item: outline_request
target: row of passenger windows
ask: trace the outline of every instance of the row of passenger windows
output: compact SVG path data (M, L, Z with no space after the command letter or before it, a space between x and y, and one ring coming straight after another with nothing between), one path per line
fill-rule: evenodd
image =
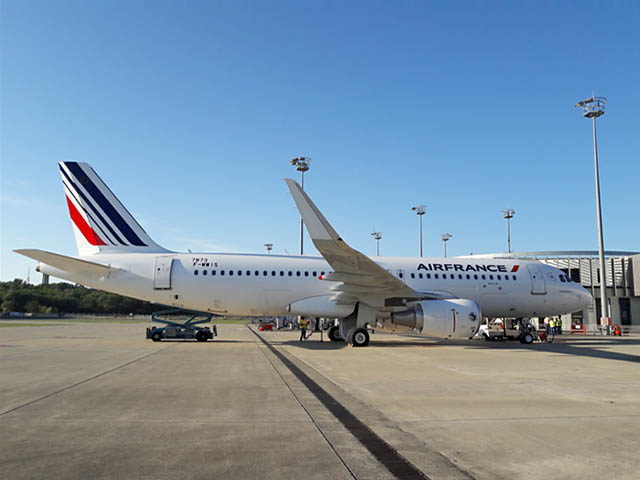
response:
M261 272L258 270L253 271L249 270L244 271L240 270L235 271L233 270L211 270L211 276L235 276L263 276L265 277L270 276L274 277L278 276L283 277L286 275L290 277L294 276L299 277L303 276L306 277L317 277L318 271L308 271L276 271L274 270L270 271L264 270ZM480 279L487 280L487 275L469 274L457 274L458 279L476 280ZM421 279L425 278L430 279L432 278L430 273L410 273L412 279L418 278ZM457 278L455 274L449 274L449 278L446 274L440 274L433 274L434 279L446 279L448 278L453 279ZM516 275L503 275L496 275L496 280L509 280L511 279L515 281L517 279ZM201 272L203 276L207 276L209 271L203 269ZM199 275L200 271L195 268L194 275ZM494 275L488 275L489 280L494 280ZM405 274L399 273L399 278L403 278ZM326 273L322 270L319 275L323 276Z
M226 271L224 270L216 271L218 270L211 270L211 276L221 275L222 276L228 275L229 276L253 276L270 276L274 277L278 275L282 277L286 274L290 277L294 276L299 277L303 276L307 277L311 276L316 277L318 272L314 271L313 272L305 271L304 272L298 271L292 272L294 271L270 271L264 270L261 272L258 270L253 271L249 270L244 271L240 270L235 271L231 270ZM202 275L207 276L208 274L208 270L202 270ZM194 275L199 275L199 269L194 270ZM320 273L321 276L326 273L322 270Z
M487 275L483 274L480 275L476 274L471 275L471 274L462 275L464 274L457 274L457 278L462 281L465 277L468 281L472 279L477 280L480 278L483 280L489 279L490 280L494 280L494 274ZM433 275L435 279L440 279L439 274L443 280L448 278L453 279L457 279L455 274L449 274L449 278L446 273L442 274L435 273ZM429 273L424 274L420 273L416 274L411 272L410 277L415 280L416 276L420 279L424 278L431 279L431 274ZM497 280L502 280L504 276L504 280L515 280L517 279L516 275L511 275L511 277L508 275L496 275L495 278ZM398 277L402 279L404 275L401 272Z

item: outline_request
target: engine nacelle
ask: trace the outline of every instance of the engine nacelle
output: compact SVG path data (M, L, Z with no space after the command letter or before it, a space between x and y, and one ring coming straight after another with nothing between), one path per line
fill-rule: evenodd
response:
M410 309L404 311L392 313L390 319L385 322L385 330L415 330L423 335L444 338L468 338L474 335L478 328L482 318L481 310L476 302L466 299L448 299L444 300L421 301Z

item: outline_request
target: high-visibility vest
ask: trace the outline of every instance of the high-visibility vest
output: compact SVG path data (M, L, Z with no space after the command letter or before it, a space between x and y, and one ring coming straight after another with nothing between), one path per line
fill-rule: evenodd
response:
M307 324L306 320L301 320L299 325L300 327L300 329L306 329Z

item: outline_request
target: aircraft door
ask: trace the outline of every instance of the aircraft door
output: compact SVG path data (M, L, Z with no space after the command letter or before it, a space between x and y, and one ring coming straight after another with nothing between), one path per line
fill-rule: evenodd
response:
M546 294L546 286L545 282L544 277L540 268L536 265L527 265L531 280L531 293L535 295L542 295Z
M172 266L174 258L170 257L156 257L154 269L154 289L171 289L171 274Z

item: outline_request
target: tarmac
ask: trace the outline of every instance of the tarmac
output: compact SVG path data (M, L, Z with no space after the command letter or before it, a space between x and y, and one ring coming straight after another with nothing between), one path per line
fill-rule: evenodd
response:
M375 333L369 348L353 348L319 339L318 332L301 344L298 331L259 332L251 325L219 325L217 339L206 343L187 341L152 342L144 338L146 324L61 323L55 326L0 328L0 471L3 479L61 478L70 479L202 479L206 478L341 479L429 478L434 479L631 479L640 477L640 336L608 337L566 335L552 344L523 345L517 342L439 341L417 337Z

